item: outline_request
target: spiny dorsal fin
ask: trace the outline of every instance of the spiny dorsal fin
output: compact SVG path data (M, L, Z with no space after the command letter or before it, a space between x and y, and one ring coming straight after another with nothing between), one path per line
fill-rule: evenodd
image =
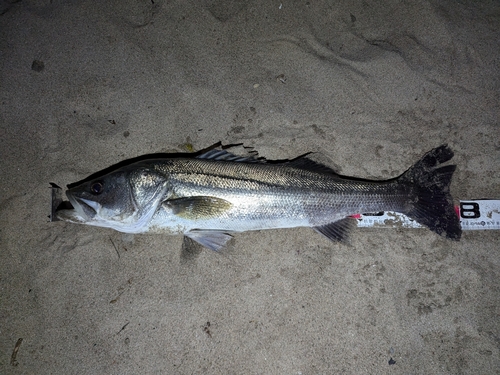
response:
M269 161L262 157L258 157L257 151L249 151L248 155L243 156L239 155L236 155L225 150L217 149L212 149L196 157L199 158L208 160L237 162L250 163L266 163ZM289 161L270 161L268 162L274 164L285 164L290 167L315 172L320 172L338 176L338 174L331 168L305 157L306 154Z
M265 159L256 157L257 153L256 152L246 156L242 156L233 154L225 150L213 149L196 157L200 159L223 161L239 162L252 163L261 163L265 162Z

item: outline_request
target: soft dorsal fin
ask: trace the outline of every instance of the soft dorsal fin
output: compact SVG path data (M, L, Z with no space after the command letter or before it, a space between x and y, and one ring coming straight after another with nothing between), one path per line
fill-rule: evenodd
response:
M309 171L317 172L330 173L328 174L338 175L338 173L329 167L314 161L306 157L302 156L286 163L288 166Z

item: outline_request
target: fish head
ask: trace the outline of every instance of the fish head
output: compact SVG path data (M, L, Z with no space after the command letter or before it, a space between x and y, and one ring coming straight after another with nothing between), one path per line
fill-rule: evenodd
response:
M64 209L56 211L58 219L66 221L111 228L126 233L140 233L144 230L160 204L167 189L168 181L166 177L154 170L143 166L136 167L122 168L98 178L83 182L68 189L66 195L73 209Z

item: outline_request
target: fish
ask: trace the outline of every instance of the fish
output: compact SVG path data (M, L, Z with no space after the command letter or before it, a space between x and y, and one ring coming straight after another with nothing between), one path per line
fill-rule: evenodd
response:
M446 143L430 151L399 177L387 180L368 180L340 175L328 166L315 162L306 154L291 160L271 161L252 155L240 156L218 146L197 154L181 154L165 157L149 157L92 175L80 182L68 184L66 194L68 200L54 210L55 220L108 228L125 233L160 233L185 236L209 249L220 251L237 232L285 228L310 227L332 241L348 242L349 234L356 225L354 214L390 211L402 213L438 234L452 240L460 240L461 228L450 191L450 184L457 165L444 165L455 155Z

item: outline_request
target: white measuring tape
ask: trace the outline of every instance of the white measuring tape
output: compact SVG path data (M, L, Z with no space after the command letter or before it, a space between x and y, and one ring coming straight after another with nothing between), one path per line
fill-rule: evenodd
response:
M460 219L462 230L491 230L500 229L500 200L488 200L461 200L460 205L455 208ZM358 227L380 227L393 228L397 227L412 228L420 228L424 227L414 220L407 217L406 215L394 212L377 212L379 213L363 214L353 216L358 220Z

